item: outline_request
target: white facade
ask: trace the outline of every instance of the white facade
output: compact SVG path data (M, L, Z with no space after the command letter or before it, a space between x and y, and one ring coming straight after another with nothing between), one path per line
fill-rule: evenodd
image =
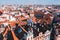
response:
M26 38L26 40L34 40L33 37L33 33L29 32Z
M47 30L44 35L44 37L45 35L44 40L50 40L50 33L52 33L48 30Z

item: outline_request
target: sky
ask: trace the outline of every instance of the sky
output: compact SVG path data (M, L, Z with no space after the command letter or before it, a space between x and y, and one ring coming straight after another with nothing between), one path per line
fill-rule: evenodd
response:
M54 4L55 5L60 5L60 0L0 0L0 4L24 4L22 5L27 4L37 4L48 5L49 4L50 5Z

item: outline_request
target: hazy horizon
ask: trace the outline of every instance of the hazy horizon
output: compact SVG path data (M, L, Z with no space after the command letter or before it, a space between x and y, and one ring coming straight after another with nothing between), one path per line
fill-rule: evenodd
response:
M27 5L31 4L35 4L44 5L60 5L60 0L1 0L0 3L1 4L19 4L26 5L27 3Z

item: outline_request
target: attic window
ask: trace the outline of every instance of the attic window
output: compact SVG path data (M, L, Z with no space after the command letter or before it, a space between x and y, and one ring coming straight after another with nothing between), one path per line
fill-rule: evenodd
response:
M18 30L18 33L21 33L22 31L22 29L20 27Z

